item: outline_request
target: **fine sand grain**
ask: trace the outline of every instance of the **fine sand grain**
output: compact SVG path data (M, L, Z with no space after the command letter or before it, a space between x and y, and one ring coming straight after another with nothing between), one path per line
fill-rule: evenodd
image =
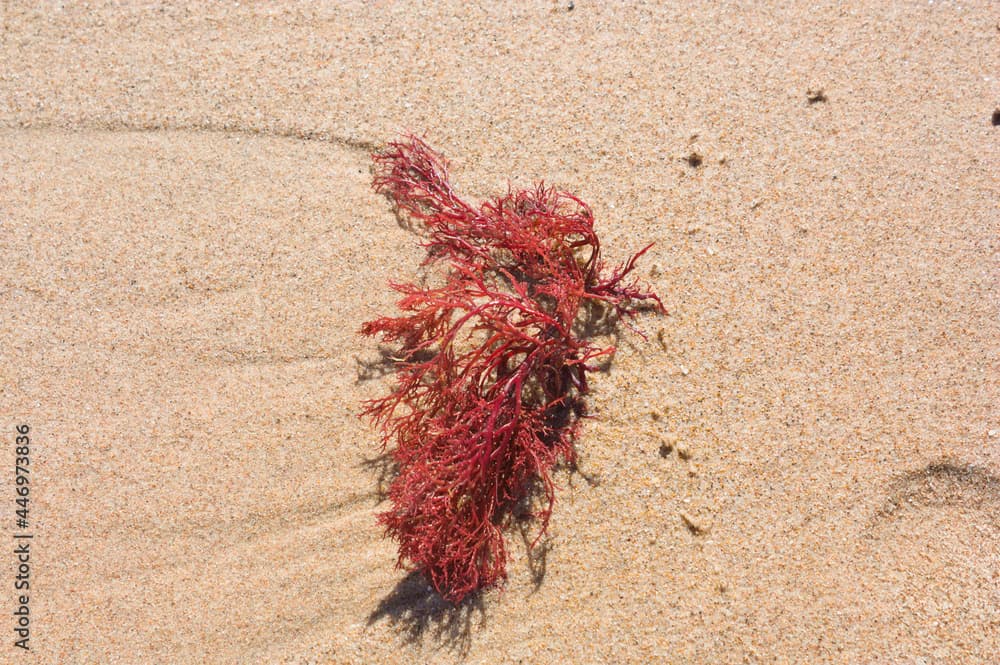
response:
M1000 37L995 3L849 1L824 3L521 3L93 3L4 2L0 8L0 397L4 558L0 663L998 663L1000 638L1000 130L990 119L1000 104ZM375 523L386 478L373 430L357 417L361 401L384 393L392 379L379 370L377 344L357 335L362 322L394 310L388 282L418 278L419 240L370 189L369 151L406 130L421 133L451 160L455 184L471 201L543 179L591 202L609 260L656 241L639 268L671 313L639 319L649 338L623 335L611 370L594 376L577 473L561 472L549 539L529 557L522 534L510 533L509 584L455 609L441 602L418 576L394 569L395 549ZM14 426L31 425L31 653L14 648Z

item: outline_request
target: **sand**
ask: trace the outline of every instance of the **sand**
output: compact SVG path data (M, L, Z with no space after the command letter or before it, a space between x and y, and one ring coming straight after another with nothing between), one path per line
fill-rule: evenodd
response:
M0 407L3 437L3 663L997 663L1000 646L1000 130L989 119L1000 103L997 14L990 2L700 3L601 3L567 2L222 4L6 2L0 9ZM648 339L623 334L611 370L595 375L579 449L580 473L563 472L544 557L529 557L520 534L511 532L508 584L456 609L439 601L420 578L395 569L395 547L376 526L381 484L376 433L357 416L361 401L384 393L392 378L369 370L378 346L357 334L362 322L394 310L389 280L413 280L421 256L417 234L398 225L386 201L370 192L369 151L408 130L422 134L451 160L456 186L473 201L542 179L588 200L610 260L656 242L639 269L671 313L640 317ZM14 427L31 427L30 654L14 647Z

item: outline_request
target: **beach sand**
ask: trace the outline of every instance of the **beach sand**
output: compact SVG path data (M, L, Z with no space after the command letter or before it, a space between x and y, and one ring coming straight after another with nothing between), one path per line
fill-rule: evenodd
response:
M856 1L745 7L704 3L440 3L420 9L407 3L5 3L0 10L0 399L4 445L0 502L8 553L15 533L30 533L30 654L15 647L15 555L4 556L0 661L22 663L997 663L1000 641L1000 132L990 121L1000 102L1000 29L994 3ZM395 310L389 282L417 279L420 235L398 224L387 201L371 192L370 151L405 132L419 133L450 159L455 186L473 202L543 179L590 202L609 261L656 242L638 268L670 312L637 319L648 338L622 333L611 369L593 376L577 474L562 470L548 539L533 557L512 531L507 586L452 609L417 576L395 569L396 548L375 522L385 481L376 432L358 417L362 401L386 393L392 378L371 369L379 347L357 333L363 322ZM30 520L25 530L14 527L15 425L30 426Z

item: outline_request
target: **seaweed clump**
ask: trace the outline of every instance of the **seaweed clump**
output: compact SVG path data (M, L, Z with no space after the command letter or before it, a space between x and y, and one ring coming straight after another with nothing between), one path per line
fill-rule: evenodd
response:
M507 554L503 532L513 519L527 515L540 520L539 539L545 532L554 502L553 466L575 461L574 442L588 389L587 374L616 351L590 343L581 320L628 321L642 308L664 310L660 299L628 277L650 244L622 264L609 270L603 262L590 208L576 196L541 184L532 189L511 192L473 207L452 191L446 161L419 138L410 136L374 153L374 189L388 197L401 215L423 227L427 263L446 267L442 285L391 284L400 294L400 316L378 318L363 325L362 333L392 345L396 384L386 396L366 402L363 414L378 426L397 470L388 491L391 507L378 518L399 545L399 566L421 571L444 598L456 604L471 593L493 586L506 577ZM525 506L537 490L540 508L532 513Z

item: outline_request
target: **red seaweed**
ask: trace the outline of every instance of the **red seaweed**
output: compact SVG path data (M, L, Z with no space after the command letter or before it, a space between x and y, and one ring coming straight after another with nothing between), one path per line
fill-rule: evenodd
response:
M643 307L664 311L659 298L628 277L648 246L611 271L604 266L590 208L576 196L539 184L534 189L513 191L474 207L459 197L449 184L448 163L419 138L410 136L374 154L374 190L387 196L402 215L422 226L428 264L444 264L447 270L440 285L391 284L402 296L397 304L403 315L365 322L361 332L392 346L396 382L387 396L366 402L363 414L376 424L398 470L387 493L392 506L378 518L399 546L398 566L420 570L443 598L455 603L506 578L507 551L503 533L514 518L529 514L540 521L539 538L545 533L555 497L551 471L558 463L574 463L578 419L586 413L581 397L588 392L587 373L614 353L616 348L592 346L582 325L596 316L612 322L633 317ZM524 505L534 491L540 491L542 507L531 515Z

